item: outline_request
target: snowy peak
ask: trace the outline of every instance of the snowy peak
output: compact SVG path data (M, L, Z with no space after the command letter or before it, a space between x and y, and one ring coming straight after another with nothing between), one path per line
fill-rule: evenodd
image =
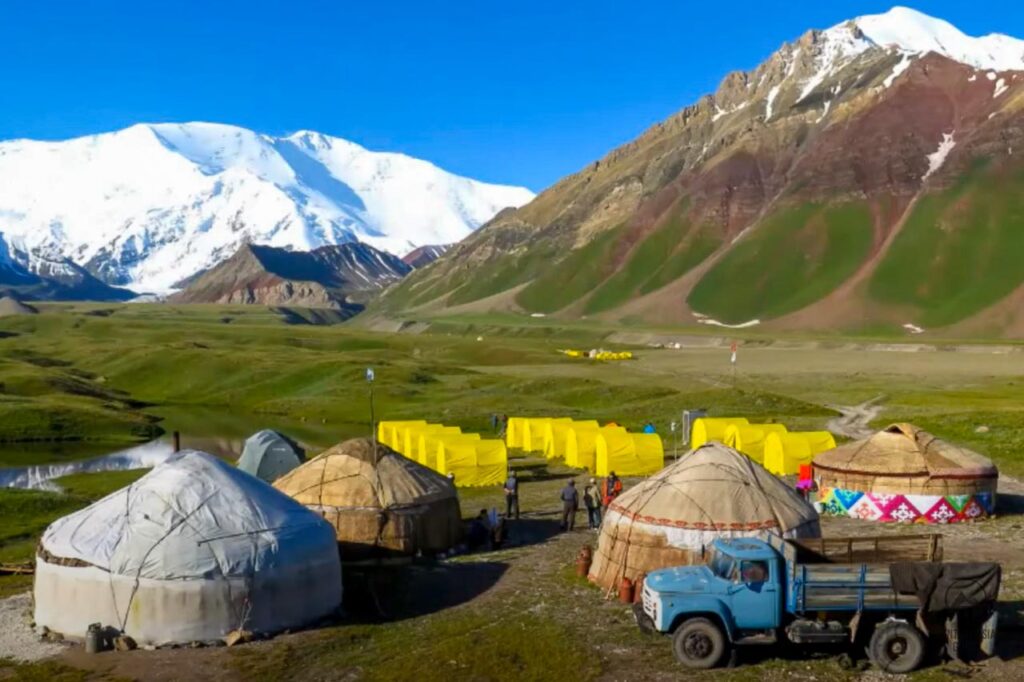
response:
M296 251L359 241L401 256L420 246L459 241L504 208L522 206L534 197L526 188L488 184L449 173L428 162L400 154L371 151L349 141L307 130L279 138L232 125L197 122L141 124L119 131L60 142L0 141L0 234L15 254L76 263L106 282L142 291L163 292L230 257L247 241Z
M893 47L905 52L920 54L933 52L978 69L1002 71L1009 70L1024 70L1024 41L1000 34L977 37L968 36L948 22L905 7L895 7L887 13L860 17L848 23L855 25L867 40L880 47ZM842 30L841 26L831 30Z

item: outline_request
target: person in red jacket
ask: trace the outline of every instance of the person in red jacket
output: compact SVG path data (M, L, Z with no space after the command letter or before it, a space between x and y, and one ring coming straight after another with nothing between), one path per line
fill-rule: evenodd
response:
M602 503L605 513L610 505L621 493L623 488L622 483L618 478L613 470L604 480L601 487Z

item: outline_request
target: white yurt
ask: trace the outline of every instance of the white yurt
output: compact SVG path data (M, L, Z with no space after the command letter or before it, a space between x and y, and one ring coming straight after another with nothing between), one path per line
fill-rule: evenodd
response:
M34 589L35 623L70 638L82 638L92 623L123 632L141 645L216 640L235 630L271 633L308 625L334 612L342 604L341 568L333 529L326 521L271 486L204 452L185 451L170 458L133 484L49 525L38 546Z

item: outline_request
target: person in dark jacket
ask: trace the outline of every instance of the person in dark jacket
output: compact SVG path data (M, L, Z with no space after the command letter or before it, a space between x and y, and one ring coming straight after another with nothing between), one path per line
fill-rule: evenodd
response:
M574 480L570 480L566 486L562 490L560 496L563 508L561 530L574 530L575 517L578 507L579 497Z
M514 470L510 470L508 477L504 485L504 491L506 498L506 518L514 518L518 521L520 512L519 508L518 489L519 483ZM515 511L513 516L513 507Z

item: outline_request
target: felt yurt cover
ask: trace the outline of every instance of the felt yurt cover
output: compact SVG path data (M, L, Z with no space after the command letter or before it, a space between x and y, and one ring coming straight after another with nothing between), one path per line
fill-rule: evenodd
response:
M727 429L734 425L746 425L750 422L745 418L717 418L703 417L694 421L691 431L690 449L696 449L711 441L723 441Z
M810 465L815 455L837 447L832 433L824 432L804 432L770 433L765 440L763 466L775 475L786 476L799 474L800 465Z
M816 456L813 463L814 476L818 484L820 497L827 512L875 521L892 522L947 523L973 520L994 513L999 472L992 462L979 454L944 441L910 424L895 424L865 439L845 444Z
M35 623L70 637L83 637L92 622L120 630L143 645L216 640L237 629L271 633L312 623L333 612L341 603L341 570L333 530L323 519L265 483L204 452L188 451L176 454L131 485L49 525L38 546L34 589Z
M818 537L820 533L818 513L790 487L744 455L719 443L711 443L683 456L680 460L620 495L610 506L602 524L597 549L589 575L590 579L606 589L616 586L623 577L635 580L641 575L657 569L700 562L705 547L718 537L752 536L764 530L786 537Z
M272 430L266 429L258 432L247 439L237 466L241 470L257 477L266 482L271 483L284 474L302 464L305 459L305 452L299 445L286 436Z
M275 487L321 515L334 526L343 561L350 562L444 552L457 543L461 532L461 515L455 488L446 477L415 462L378 443L375 449L370 439L353 439L335 446L275 482Z

